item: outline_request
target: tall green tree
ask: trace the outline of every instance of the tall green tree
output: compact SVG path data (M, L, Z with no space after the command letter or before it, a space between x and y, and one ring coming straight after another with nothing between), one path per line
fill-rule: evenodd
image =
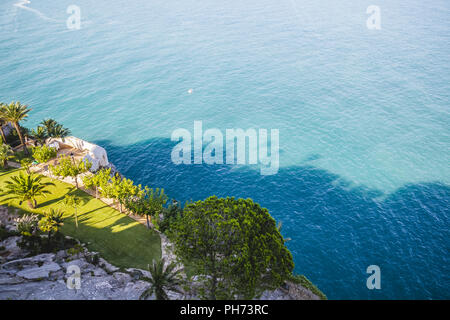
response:
M48 243L50 243L52 234L56 234L59 230L59 229L63 224L63 213L60 209L56 209L52 208L50 210L44 213L44 217L40 219L39 223L38 224L40 230L48 234Z
M28 113L32 110L27 105L23 105L19 102L12 102L8 105L3 105L0 111L0 117L6 121L11 122L14 126L16 130L23 148L26 155L30 154L29 153L27 148L19 125L20 121L25 121L28 116Z
M78 228L78 208L83 204L83 200L82 198L75 195L66 195L63 201L64 205L71 207L74 209L75 219L76 228Z
M196 274L204 276L204 297L211 299L251 299L261 294L264 290L277 288L281 285L291 276L294 265L292 255L285 245L284 240L277 228L275 221L266 209L249 199L219 198L212 196L203 201L198 201L185 206L182 217L176 223L172 235L177 256L190 265Z
M108 183L101 185L101 192L104 197L115 199L119 204L119 210L122 214L124 204L127 203L128 199L140 194L140 186L136 186L132 180L126 178L122 178L120 175L116 174L108 180Z
M164 192L164 189L158 189L160 188L153 189L146 186L143 189L139 190L136 196L128 198L125 203L126 207L131 211L141 216L146 215L147 227L150 228L150 222L149 217L159 215L162 211L168 199Z
M57 160L60 162L56 165L50 165L50 170L55 176L66 177L71 177L74 179L77 189L79 188L78 181L78 176L83 173L87 172L91 167L92 163L86 160L87 161L80 160L76 160L68 156L63 156Z
M87 175L83 176L82 180L85 187L89 189L91 188L95 188L95 197L98 198L99 189L103 187L108 186L107 185L111 178L111 168L105 169L107 168L102 168L94 174L92 175Z
M150 287L141 294L140 299L145 299L149 297L154 293L156 300L168 300L167 290L170 290L176 292L181 292L179 287L183 282L181 275L183 269L176 269L176 264L173 262L167 265L163 257L161 260L157 261L153 260L152 265L148 268L152 278L145 279L150 282Z
M44 144L45 145L43 145L39 147L33 147L32 150L32 155L34 159L41 163L45 163L51 159L56 157L57 156L57 152L56 148L50 147L49 146Z
M183 211L183 210L179 203L174 199L172 199L172 202L168 207L163 209L163 216L162 220L159 221L159 230L164 233L170 230L177 220L181 218Z
M11 179L5 182L5 190L3 190L3 195L8 195L15 199L19 199L19 206L24 202L22 201L27 201L30 208L34 208L37 206L37 202L36 197L41 196L45 196L51 193L47 190L49 186L55 186L55 184L51 182L42 182L43 176L32 174L28 175L21 172L16 176L12 176Z
M70 130L67 128L63 127L63 125L58 123L56 120L52 119L44 119L40 124L44 127L48 137L57 138L63 138L69 135L70 135Z
M59 123L55 120L50 118L49 119L45 119L41 121L40 125L44 127L47 133L47 135L53 131L53 128Z
M129 179L117 177L116 180L111 185L113 189L112 192L113 197L119 202L119 210L122 214L123 208L123 206L129 198L133 197L137 195L139 191L139 187L135 185L133 181Z

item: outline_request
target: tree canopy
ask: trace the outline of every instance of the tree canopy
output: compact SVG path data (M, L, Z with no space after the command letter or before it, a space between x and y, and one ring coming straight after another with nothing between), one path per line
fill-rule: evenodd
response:
M102 194L107 197L115 199L119 202L119 209L122 213L122 207L130 197L132 197L138 194L140 186L136 186L132 180L125 178L120 177L118 174L113 176L110 180L110 182L102 186Z
M41 125L45 128L45 132L48 137L57 138L63 138L69 135L70 135L70 130L67 128L63 127L63 125L58 123L56 120L52 119L44 119L41 123Z
M160 188L153 189L146 186L139 190L136 196L127 198L125 204L128 209L135 213L139 215L145 215L147 220L147 227L150 228L149 216L154 216L159 215L162 211L168 199L168 198L164 192L164 189L158 189Z
M212 196L205 200L187 204L182 215L173 228L172 237L175 243L176 253L185 262L199 275L204 275L204 294L207 299L233 299L237 298L250 299L261 294L265 289L275 289L291 276L294 265L292 255L285 245L285 241L278 229L274 220L266 209L249 199L219 198Z
M86 188L93 188L94 186L96 193L96 198L98 198L98 192L99 188L105 188L109 182L111 178L111 168L103 168L99 170L94 174L90 175L86 175L82 177L83 184L84 184Z
M78 160L74 160L67 156L62 156L59 160L59 164L54 166L50 166L50 170L54 175L64 177L70 177L74 178L77 190L78 188L78 176L82 173L86 172L92 167L92 163L88 161Z

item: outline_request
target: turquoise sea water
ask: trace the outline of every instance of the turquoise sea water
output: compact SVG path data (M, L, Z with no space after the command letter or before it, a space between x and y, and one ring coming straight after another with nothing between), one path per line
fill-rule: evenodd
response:
M34 109L25 125L34 128L42 118L51 116L71 128L74 135L100 144L106 148L110 159L122 173L138 182L165 188L167 193L179 200L202 199L210 195L250 197L267 207L276 219L283 222L283 233L294 256L296 272L305 274L332 299L381 299L450 298L450 165L450 3L446 1L313 1L288 0L208 1L36 1L3 0L0 4L0 101L20 100ZM257 166L175 165L170 161L171 132L179 127L193 131L193 120L202 120L204 128L263 128L280 130L280 171L274 176L260 176ZM381 267L381 290L368 290L366 286L366 268L373 264ZM374 3L381 8L381 30L368 30L366 8ZM81 8L81 30L68 30L66 9L73 3Z

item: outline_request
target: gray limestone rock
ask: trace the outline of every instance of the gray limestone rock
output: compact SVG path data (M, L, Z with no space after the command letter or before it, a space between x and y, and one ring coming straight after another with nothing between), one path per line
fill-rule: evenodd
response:
M30 268L25 269L21 271L17 272L17 276L30 280L37 280L45 278L48 278L50 273L53 272L59 271L61 268L57 263L51 262L38 267Z

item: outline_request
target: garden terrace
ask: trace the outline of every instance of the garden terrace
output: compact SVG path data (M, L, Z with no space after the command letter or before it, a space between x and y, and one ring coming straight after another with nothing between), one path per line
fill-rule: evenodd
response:
M46 197L38 197L38 206L31 210L25 202L20 205L18 200L13 200L6 196L0 197L0 205L7 205L12 208L19 208L18 214L23 214L29 212L41 215L52 208L56 209L61 208L64 212L64 224L61 230L64 234L78 239L82 242L87 244L88 250L99 252L102 257L114 265L125 268L131 267L145 269L153 259L157 260L161 259L161 239L157 232L148 229L140 223L114 209L83 191L76 189L70 184L44 176L43 181L51 181L56 185L49 188L51 194ZM63 205L63 199L68 194L75 194L83 199L83 205L78 208L79 227L75 228L74 210ZM0 170L0 188L4 188L6 181L19 174L23 169Z

